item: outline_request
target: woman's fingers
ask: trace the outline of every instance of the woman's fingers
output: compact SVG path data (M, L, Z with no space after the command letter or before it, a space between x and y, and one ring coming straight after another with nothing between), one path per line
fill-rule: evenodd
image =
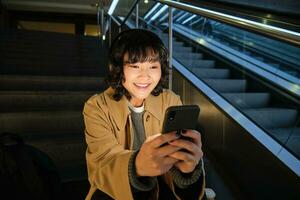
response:
M201 136L201 135L198 131L194 130L183 130L182 133L183 136L186 137L191 138L196 145L200 147L202 147Z
M187 150L187 151L192 153L198 149L195 148L199 148L196 144L192 142L185 139L177 139L179 140L175 140L169 143L170 145L178 147L181 149L183 149Z
M178 135L176 135L176 132L169 132L171 133L162 134L156 137L150 141L149 140L149 145L150 145L154 148L158 148L165 144L170 142L178 138Z

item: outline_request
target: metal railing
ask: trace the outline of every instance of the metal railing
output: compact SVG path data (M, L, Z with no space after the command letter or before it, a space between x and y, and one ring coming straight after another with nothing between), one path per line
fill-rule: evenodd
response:
M272 26L237 17L218 12L199 7L197 7L183 3L177 2L170 0L155 0L160 3L167 5L171 7L190 12L196 14L201 15L208 18L219 21L245 29L260 33L261 34L266 35L270 37L279 39L288 42L292 44L300 45L300 33L295 32Z
M124 26L127 20L135 9L138 11L138 4L140 0L136 0L131 7L127 15L122 22L120 26L122 26L120 27ZM136 16L137 20L135 21L138 21L138 13Z

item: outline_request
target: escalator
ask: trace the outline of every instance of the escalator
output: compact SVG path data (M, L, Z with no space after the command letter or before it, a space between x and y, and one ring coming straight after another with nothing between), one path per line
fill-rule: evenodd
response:
M192 71L195 75L201 79L220 94L226 99L252 119L258 124L265 129L276 139L287 146L292 152L299 156L300 152L299 139L293 132L299 132L300 130L298 126L295 127L299 118L299 113L297 109L299 102L291 102L293 101L284 104L278 101L283 98L278 94L272 94L271 89L258 85L258 81L241 73L236 69L218 63L217 59L208 59L204 52L193 52L193 47L184 46L185 44L181 42L174 42L174 57L185 66ZM162 35L163 38L167 39L168 35ZM283 119L282 116L286 116Z
M300 50L299 46L260 35L219 22L211 20L197 14L178 9L173 9L173 20L171 26L168 22L168 10L163 3L153 5L143 16L141 24L143 28L150 29L158 34L167 47L169 39L168 28L172 27L173 36L172 43L173 67L172 81L173 85L172 89L181 96L185 104L191 103L201 105L201 115L199 121L199 127L202 131L202 135L205 151L219 168L230 185L235 185L235 191L242 195L237 195L237 199L300 199L300 175L300 92L299 81L300 73L299 60ZM133 27L129 19L126 25Z

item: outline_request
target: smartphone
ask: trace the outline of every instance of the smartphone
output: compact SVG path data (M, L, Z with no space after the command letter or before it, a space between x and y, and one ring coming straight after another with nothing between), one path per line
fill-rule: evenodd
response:
M172 106L168 108L167 109L165 113L163 125L162 133L166 133L174 131L178 131L190 129L194 130L196 128L200 111L200 109L198 105L182 105L178 106Z

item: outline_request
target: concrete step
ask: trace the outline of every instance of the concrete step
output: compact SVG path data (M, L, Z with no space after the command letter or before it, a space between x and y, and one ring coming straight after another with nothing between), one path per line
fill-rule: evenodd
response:
M293 109L283 108L256 108L254 109L247 109L243 110L245 114L249 117L259 125L266 129L283 128L291 127L295 126L295 124L298 114L297 110Z
M102 60L101 56L97 55L98 54L90 55L92 54L83 55L77 54L79 55L62 55L54 54L48 53L50 54L42 54L38 52L23 52L25 53L19 52L7 52L9 51L4 52L0 51L1 55L1 59L10 60L18 59L19 60L34 59L38 61L43 60L47 60L54 61L59 62L57 61L66 62L66 61L73 62L97 62Z
M61 178L63 182L78 180L82 180L87 178L86 160L85 158L86 144L84 138L85 137L75 137L61 138L49 138L41 140L32 140L27 143L41 150L47 154L54 162L58 169ZM82 136L85 134L82 132Z
M222 93L222 96L229 101L235 106L242 109L253 108L260 108L267 107L270 101L270 94L268 93Z
M39 53L47 55L51 54L63 56L64 55L68 56L71 55L79 55L84 54L82 55L94 54L101 51L100 45L90 46L86 46L75 43L72 45L65 46L54 43L49 44L43 43L42 47L39 42L35 44L33 43L25 44L14 41L10 43L4 43L0 41L0 50L1 52L14 53Z
M85 102L89 97L96 93L93 91L69 91L65 92L61 91L7 91L2 92L1 90L0 95L0 104L5 106L0 106L0 112L15 112L34 111L45 110L43 111L52 110L82 110Z
M82 113L82 109L77 110L73 110L51 111L40 111L16 112L4 112L0 113L0 130L3 132L9 132L21 134L21 136L27 139L35 138L40 134L44 134L45 136L58 135L62 133L83 133L84 129L83 118Z
M9 46L1 45L0 43L0 49L1 57L4 58L8 55L23 55L30 56L28 55L34 56L38 55L41 56L62 57L71 57L75 59L76 58L96 57L104 54L103 50L99 49L100 48L91 50L90 49L86 50L83 50L78 48L74 49L66 48L50 48L46 49L31 47L31 48Z
M96 38L91 39L87 39L68 34L52 34L40 32L36 33L32 31L8 31L4 33L0 29L0 102L2 106L0 108L0 128L1 132L11 132L16 133L23 137L26 143L30 144L40 149L51 157L58 168L63 182L67 182L79 180L87 180L87 173L85 156L86 146L84 135L84 125L82 113L84 102L96 92L102 92L106 87L103 76L107 69L103 65L104 51L100 45L100 40Z
M73 35L69 35L69 37L60 38L54 37L48 37L44 35L37 36L23 37L25 36L21 34L19 35L11 35L5 36L1 34L0 40L0 44L6 45L10 45L11 44L16 45L16 44L33 46L43 47L43 46L39 44L43 44L44 46L55 47L77 47L81 48L84 47L93 48L97 48L100 44L101 46L101 40L98 39L100 38L94 38L90 40L86 40L85 38L77 38Z
M82 40L87 42L96 40L100 40L99 37L77 35L66 33L47 32L43 31L27 30L11 29L3 29L0 31L0 35L3 37L17 38L22 39L22 38L27 39L42 39L48 41L49 41L49 39L57 40L72 41Z
M244 92L246 91L247 81L244 79L204 79L205 82L214 89L218 92L223 93L230 93L235 92L233 93L240 92Z
M206 69L208 68L192 68L191 71L201 78L206 79L225 79L229 78L230 74L230 70L228 69L222 69L212 68Z
M54 68L58 70L65 68L71 69L73 68L94 69L102 67L101 65L102 61L100 60L89 61L84 59L80 61L72 60L61 60L41 59L34 59L28 58L18 59L9 58L5 59L0 60L0 66L11 67L11 66L32 67L36 67L36 70L41 70L45 68Z
M83 90L94 91L101 91L106 87L104 83L104 77L77 77L73 76L68 77L60 76L20 76L0 75L0 90L28 90L33 91L31 90L51 91L56 90L69 91L79 91Z
M82 65L76 67L72 66L61 66L63 67L55 66L50 67L52 66L47 67L39 65L40 66L34 66L30 65L25 67L23 62L18 65L14 64L8 64L4 66L2 65L0 68L0 72L2 75L17 75L34 76L32 75L39 76L68 76L66 77L73 76L77 77L80 76L91 76L104 77L107 69L101 67L101 65L96 66L95 64L93 68L83 68Z
M100 48L90 49L70 48L49 47L42 48L42 47L36 48L38 47L28 47L13 45L6 45L0 44L0 47L1 57L4 57L4 55L16 54L19 55L35 55L52 56L73 57L73 58L81 56L82 57L98 56L104 54L103 50L99 49Z

